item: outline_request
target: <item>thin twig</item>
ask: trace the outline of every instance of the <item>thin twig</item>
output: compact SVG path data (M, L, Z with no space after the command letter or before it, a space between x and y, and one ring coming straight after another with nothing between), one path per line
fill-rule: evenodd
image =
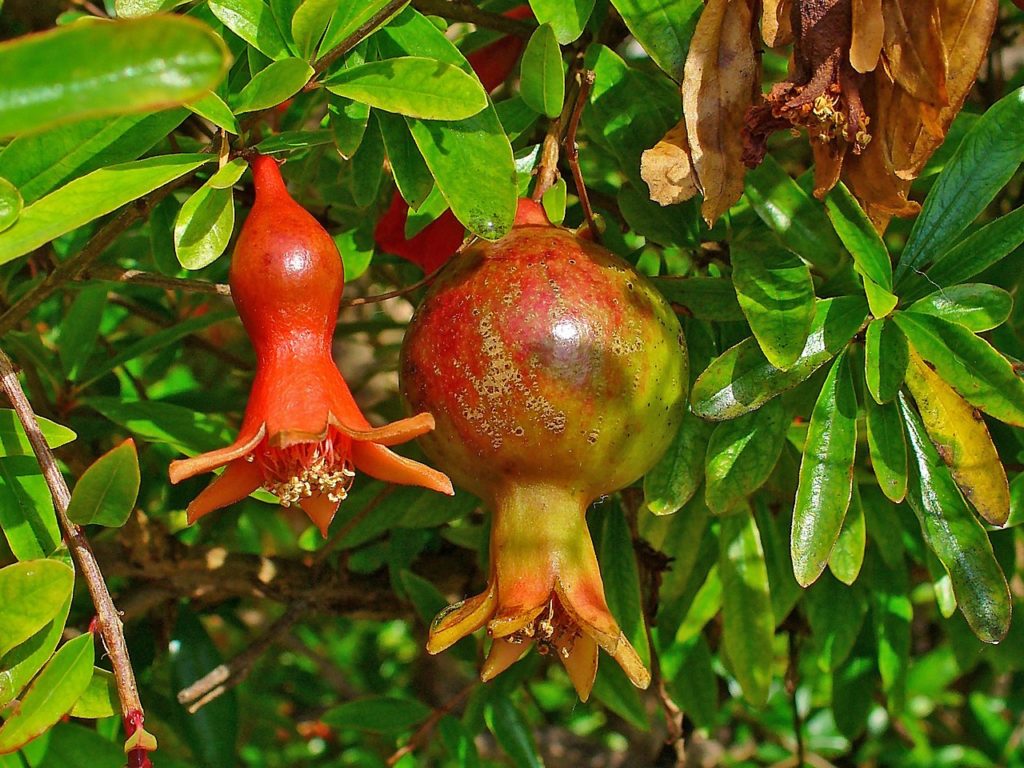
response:
M340 43L317 60L313 66L315 76L321 74L327 69L339 58L349 52L386 20L397 12L408 3L408 0L392 0L371 17ZM311 90L319 85L314 79L309 82L304 90Z
M799 683L799 642L795 633L791 631L788 638L788 646L789 660L785 682L786 691L791 700L793 726L795 735L797 768L803 768L806 761L805 747L803 737L803 726L796 695Z
M112 282L116 282L197 293L225 296L231 296L231 289L227 284L191 279L170 277L133 269L122 269L116 266L100 265L84 272L77 276L76 280L88 280L92 279Z
M393 753L386 761L387 766L393 766L404 756L411 753L424 744L435 726L444 716L448 714L479 685L475 680L463 689L442 706L434 709L410 738L408 742Z
M534 31L534 27L526 22L483 10L471 3L458 0L413 0L412 5L423 14L440 16L450 20L471 23L479 27L487 28L510 35L528 39Z
M380 294L346 300L341 300L340 307L350 307L382 302L386 300L403 296L408 294L420 288L430 285L436 278L443 267L443 265L417 282L398 289ZM462 251L461 247L457 253Z
M550 121L541 150L540 158L536 171L536 178L532 198L536 202L540 202L545 194L556 182L558 178L558 163L560 159L562 137L566 123L570 116L572 107L575 101L575 90L578 86L576 74L576 65L572 64L566 77L566 96L564 100L562 110L559 116Z
M300 601L293 604L244 650L227 662L218 666L177 694L178 702L185 706L190 714L194 714L203 707L245 680L260 657L283 636L287 634L295 624L307 612L307 605Z
M111 663L127 735L130 739L136 731L142 728L143 710L123 631L123 624L109 592L105 580L89 543L82 529L68 518L67 510L71 495L54 456L41 432L33 410L21 386L13 363L4 351L0 349L0 382L31 444L51 494L57 516L64 533L64 539L85 581L96 610L98 628ZM149 761L144 754L128 754L130 765L146 765Z
M577 132L583 110L595 81L596 76L593 70L583 69L579 75L580 84L564 143L568 163L572 172L578 196L584 211L591 238L596 242L600 243L600 233L596 226L593 212L586 189L578 160Z

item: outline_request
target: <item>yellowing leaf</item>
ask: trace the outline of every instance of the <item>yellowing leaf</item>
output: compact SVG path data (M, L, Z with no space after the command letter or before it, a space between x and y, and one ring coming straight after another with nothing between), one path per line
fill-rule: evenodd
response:
M852 35L849 55L850 63L858 72L865 73L874 70L878 62L882 47L884 32L884 23L882 15L882 0L852 0Z
M1010 498L1006 474L986 425L970 404L965 401L910 348L906 382L916 402L927 432L942 459L950 468L954 479L966 498L971 502L985 520L995 525L1003 525L1009 516Z
M761 33L765 44L774 48L790 44L793 39L793 33L791 20L792 6L792 0L764 0L762 4Z
M690 157L688 139L685 121L681 120L652 148L644 151L641 158L640 174L643 180L649 185L650 199L664 206L682 202L691 198L698 192L696 179Z
M886 0L882 5L884 21L884 48L888 69L894 81L919 101L936 106L944 106L949 100L946 85L946 72L947 64L936 0Z

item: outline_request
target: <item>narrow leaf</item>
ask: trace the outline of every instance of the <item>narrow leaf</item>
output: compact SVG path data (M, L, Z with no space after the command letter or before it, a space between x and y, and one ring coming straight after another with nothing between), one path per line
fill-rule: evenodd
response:
M541 24L531 37L523 53L521 64L520 92L523 100L530 108L551 118L555 118L560 114L564 97L564 74L561 52L554 32L550 24Z
M140 473L137 454L134 441L130 438L96 460L81 476L75 486L67 511L68 517L78 525L95 524L111 527L123 526L134 508L140 485Z
M833 227L844 245L853 257L858 272L882 288L888 290L892 290L892 267L888 251L879 234L861 206L849 191L844 184L840 183L835 186L825 199L827 212Z
M400 733L414 729L416 725L430 715L430 709L420 702L415 700L381 696L349 701L327 710L320 719L327 724L338 728L351 729L380 733Z
M908 362L908 347L906 338L898 326L890 319L879 318L871 321L865 335L865 374L868 391L877 404L893 401L903 382Z
M1000 325L1008 319L1013 307L1013 300L1011 294L996 286L978 283L968 283L941 289L908 306L907 311L933 315L959 324L976 333L990 330Z
M215 261L227 249L234 227L235 212L232 189L228 188L215 188L210 180L188 198L178 213L174 227L174 246L177 259L185 269L192 270L202 269Z
M237 114L262 110L278 105L292 96L306 84L314 73L312 67L304 60L297 58L284 58L271 64L256 74L231 101L233 111Z
M34 454L32 447L17 415L12 409L0 409L0 456L29 456ZM42 417L36 416L36 421L49 447L56 448L75 440L77 436L72 430Z
M901 418L895 403L891 402L879 405L872 398L865 398L863 403L866 413L867 438L872 466L879 486L885 496L895 503L901 502L905 496L907 484L907 457L906 442Z
M863 564L866 542L866 529L864 513L857 485L853 485L850 504L837 540L828 561L829 569L836 578L846 585L852 585L856 580Z
M951 286L962 283L989 268L1017 249L1024 241L1024 205L980 228L935 260L934 264L927 270L927 280L923 279L916 284L922 286L920 294L916 290L907 294L907 298L916 298L933 286Z
M210 0L207 5L214 15L229 29L250 45L271 59L281 59L292 55L278 27L270 7L261 0Z
M644 506L655 515L673 514L684 506L693 497L704 477L704 456L711 430L709 425L687 410L672 443L652 469L644 476Z

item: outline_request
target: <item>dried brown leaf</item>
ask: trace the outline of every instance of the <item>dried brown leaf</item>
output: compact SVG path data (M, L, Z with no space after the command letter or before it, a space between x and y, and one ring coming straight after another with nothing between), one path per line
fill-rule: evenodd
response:
M889 71L894 81L919 101L938 107L945 106L949 101L946 82L947 60L940 22L937 0L883 0L882 6L885 33L883 46Z
M703 194L702 215L710 225L742 195L745 170L742 160L743 143L739 139L744 123L744 116L757 91L759 70L751 36L753 15L749 0L710 0L699 19L686 61L682 88L683 112L689 134L690 155L699 188Z
M774 48L790 44L793 40L792 18L793 0L763 0L762 9L761 27L762 37L767 46Z
M654 147L644 151L641 157L640 175L648 185L651 199L663 206L679 203L692 198L698 191L691 161L685 121L681 119Z
M849 60L854 69L861 73L866 73L874 70L878 63L882 48L885 28L882 10L882 0L852 0L852 34Z

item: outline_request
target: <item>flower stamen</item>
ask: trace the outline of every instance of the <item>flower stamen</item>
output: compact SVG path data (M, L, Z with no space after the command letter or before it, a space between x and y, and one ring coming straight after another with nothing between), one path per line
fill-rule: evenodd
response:
M272 447L265 440L245 460L257 463L264 477L263 488L279 498L281 506L286 508L314 495L326 495L331 502L339 503L346 499L355 477L354 466L349 455L350 439L330 428L324 438L318 441L295 443L285 447Z

